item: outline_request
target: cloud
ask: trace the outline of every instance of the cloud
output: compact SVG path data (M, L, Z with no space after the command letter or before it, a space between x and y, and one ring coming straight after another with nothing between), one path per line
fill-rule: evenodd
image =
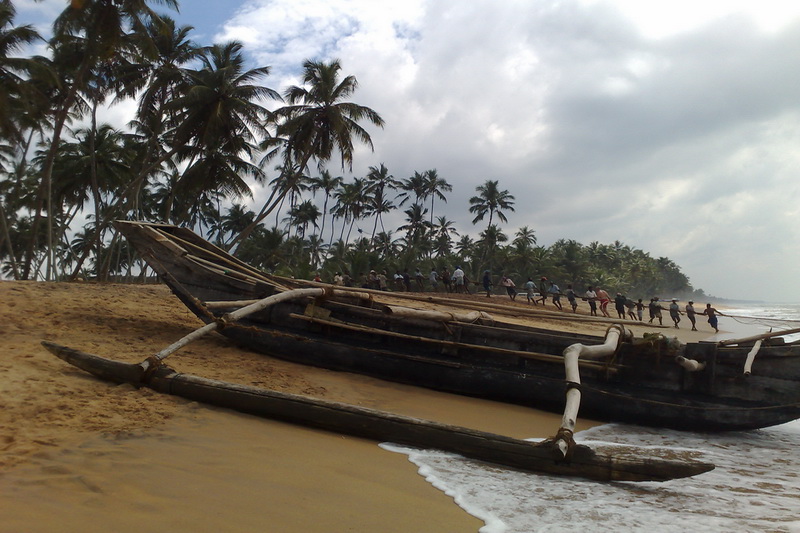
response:
M437 202L437 213L455 221L460 232L476 235L484 227L472 226L467 201L486 179L495 179L516 198L516 211L508 214L507 235L524 225L535 229L540 245L562 238L609 243L618 240L657 256L668 256L683 268L695 286L719 296L783 301L800 299L798 280L800 191L795 174L800 165L800 99L796 58L800 53L800 5L773 0L710 2L679 0L662 5L634 0L491 1L247 0L231 6L228 21L220 21L218 5L207 28L222 28L213 41L236 39L244 42L253 66L270 65L273 71L266 83L279 91L298 82L303 60L340 58L344 73L357 76L360 86L353 100L377 110L386 121L386 129L369 128L376 148L374 154L362 146L356 151L354 175L363 176L369 166L384 163L398 179L433 167L454 186L446 204ZM62 0L24 1L16 3L21 14L64 9ZM183 2L182 13L198 10L197 2ZM385 223L401 225L401 212ZM267 193L256 187L256 204Z
M382 113L387 129L372 132L377 152L359 151L356 174L383 161L397 178L408 177L416 170L434 168L455 187L441 213L456 221L462 233L482 230L471 226L467 206L476 186L491 178L517 197L516 213L509 213L508 234L524 224L535 229L541 244L565 238L582 242L619 240L657 256L668 256L682 266L695 285L720 296L778 300L800 297L788 281L796 279L798 194L794 169L798 168L800 98L795 64L800 48L799 10L768 2L755 11L743 2L699 6L680 1L665 10L626 1L492 2L487 0L462 3L438 1L399 3L348 1L250 1L226 26L226 36L244 35L255 60L276 66L280 82L292 80L304 58L341 58L345 73L357 75L361 86L354 99Z

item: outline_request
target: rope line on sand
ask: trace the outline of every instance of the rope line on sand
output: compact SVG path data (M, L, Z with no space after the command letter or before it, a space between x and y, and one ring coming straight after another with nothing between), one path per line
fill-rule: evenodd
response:
M774 318L760 317L741 315L734 315L726 314L721 316L723 316L731 318L738 323L752 325L758 324L768 326L780 327L785 324L796 324L800 323L800 320L796 319L788 319Z

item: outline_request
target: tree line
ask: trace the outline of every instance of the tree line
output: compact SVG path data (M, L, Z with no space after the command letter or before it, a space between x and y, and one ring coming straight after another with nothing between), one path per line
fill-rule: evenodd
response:
M513 209L514 197L493 179L478 186L468 205L474 223L488 222L476 239L459 232L454 222L436 213L454 187L434 169L413 172L412 176L395 178L384 164L371 167L365 175L347 180L339 174L352 170L356 143L373 148L368 126L385 126L379 113L351 100L359 84L354 76L344 74L339 60L306 60L302 66L302 84L278 91L265 86L270 67L247 68L242 44L236 41L201 46L190 38L192 29L153 9L154 4L177 10L177 0L88 0L70 3L54 21L45 56L17 56L43 38L30 26L14 24L16 13L12 0L0 1L0 159L0 266L4 277L16 279L53 279L131 277L146 270L109 223L116 219L162 221L187 226L246 261L268 271L308 278L346 269L355 274L379 268L390 271L460 265L474 278L486 268L523 278L540 274L572 284L596 284L645 294L691 292L689 281L669 258L657 258L619 243L608 245L561 240L548 247L538 246L534 231L525 226L509 237L499 225ZM136 101L136 117L122 129L98 121L98 111L125 101ZM247 208L252 182L268 185L269 197L256 211ZM385 218L397 219L399 213L405 223L387 228Z

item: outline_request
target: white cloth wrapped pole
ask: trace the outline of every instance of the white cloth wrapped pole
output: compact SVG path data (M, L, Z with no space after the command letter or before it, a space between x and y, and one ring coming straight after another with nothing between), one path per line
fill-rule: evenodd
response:
M187 335L144 361L140 365L145 371L186 345L220 328L225 324L239 319L285 301L310 296L322 296L326 291L321 288L307 288L286 291L257 301L230 313L225 314L220 321L211 322Z
M690 372L694 372L701 371L706 368L706 363L702 363L695 360L686 358L687 357L679 356L675 358L677 363L685 369Z
M571 385L566 393L566 404L561 427L555 440L555 445L564 459L569 451L571 436L574 432L581 399L580 384L580 377L578 361L581 357L592 359L609 356L613 354L617 348L620 338L624 331L622 327L613 327L608 330L604 344L588 346L578 343L568 347L563 351L567 383Z
M459 322L473 323L481 320L493 322L491 315L481 311L442 311L410 308L399 306L385 305L382 309L385 314L399 318L414 318L433 321L448 322L454 321Z
M767 333L736 339L727 339L718 342L718 345L723 346L735 345L761 339L766 339L800 333L800 328L787 329L789 330L775 331L771 330Z
M254 300L241 300L219 301L209 301L203 302L208 309L217 309L237 307L241 308L262 301L253 299ZM364 300L372 300L372 294L365 292L360 292L349 289L346 290L337 288L336 289L328 287L327 289L328 293L334 296L349 298L356 298ZM287 294L285 292L280 294Z
M751 369L754 359L762 344L762 340L760 338L754 345L746 357L746 361L744 367L744 375L751 375Z

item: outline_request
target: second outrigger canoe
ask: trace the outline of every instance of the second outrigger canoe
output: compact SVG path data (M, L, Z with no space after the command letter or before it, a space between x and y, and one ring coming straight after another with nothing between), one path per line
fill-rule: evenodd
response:
M355 290L286 301L232 323L225 323L220 333L246 348L291 361L450 392L508 402L556 412L564 410L564 350L575 343L602 344L603 338L528 327L467 309L460 302L436 309L417 309L411 299L399 306L379 291ZM658 334L621 343L613 355L601 361L583 362L581 367L582 417L686 430L714 431L755 429L800 419L800 346L775 338L733 346L705 343L681 344ZM242 262L187 229L165 224L119 221L116 226L177 297L205 323L222 322L225 314L268 296L299 287L320 285L268 275ZM756 357L749 374L744 371L748 355ZM693 365L677 364L676 359L689 360Z

